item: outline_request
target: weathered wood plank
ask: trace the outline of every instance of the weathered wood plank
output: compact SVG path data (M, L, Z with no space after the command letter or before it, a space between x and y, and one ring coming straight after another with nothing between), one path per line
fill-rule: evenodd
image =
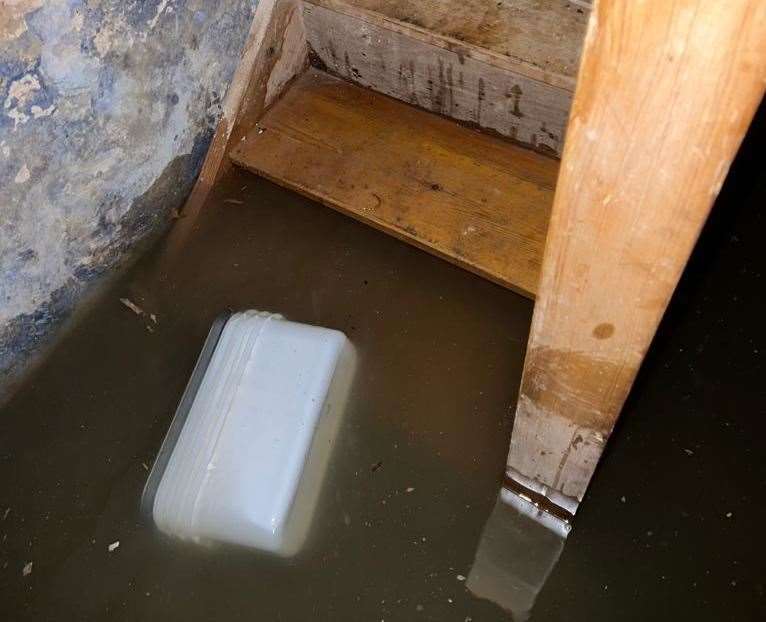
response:
M498 138L486 135L311 68L297 80L231 154L234 162L490 279L531 296L535 293L549 211L558 168L558 162Z
M374 12L391 20L420 28L437 36L488 52L497 57L504 57L519 64L535 68L552 76L561 76L573 80L576 76L589 11L588 6L567 0L420 0L416 2L409 0L308 0L315 4L343 12L344 6Z
M574 82L573 76L561 74L399 21L383 15L352 6L338 0L322 0L322 6L306 2L304 10L307 38L316 60L329 71L371 89L458 120L492 130L545 153L558 156L561 151Z
M577 508L702 226L763 93L766 70L766 2L747 0L732 3L725 0L649 0L639 3L597 2L592 13L558 183L512 437L508 464L511 477L573 512Z
M308 65L308 53L302 17L302 0L261 0L256 10L241 59L223 102L223 111L196 183L183 209L185 216L192 216L200 209L212 187L230 165L226 155L234 143L250 129L266 108L280 93L287 83Z

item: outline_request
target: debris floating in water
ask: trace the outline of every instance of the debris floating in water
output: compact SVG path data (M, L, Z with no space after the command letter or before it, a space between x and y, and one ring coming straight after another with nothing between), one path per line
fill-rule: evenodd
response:
M456 577L458 581L462 581L461 582L466 580L466 578L464 575L460 574L459 573Z
M30 561L24 565L23 570L22 569L23 576L27 576L31 574L33 566L33 562Z
M158 321L156 314L152 313L146 313L143 309L128 298L119 298L120 302L138 316L144 319L144 323L146 330L150 333L155 333L152 324L157 325Z
M110 553L114 551L120 546L120 542L118 541L116 541L108 545L108 550Z
M132 311L137 315L143 315L144 312L142 308L137 305L127 298L120 298L120 302L125 306Z
M407 493L410 493L414 491L416 489L413 487L408 487L406 490Z

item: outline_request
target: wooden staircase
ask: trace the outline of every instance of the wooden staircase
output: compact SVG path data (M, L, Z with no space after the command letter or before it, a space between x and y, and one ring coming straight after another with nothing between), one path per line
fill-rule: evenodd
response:
M600 3L581 38L590 7L586 0L260 0L242 60L224 102L224 113L185 211L193 216L230 163L238 164L536 300L509 453L506 484L529 515L542 522L551 520L567 531L670 298L740 142L763 96L765 5L759 1L683 0L684 9L655 0L639 3ZM572 126L562 151L574 83L574 64L584 42Z
M271 22L284 24L285 37L265 49L272 57L271 75L258 78L267 85L262 105L241 111L227 151L232 162L526 296L535 298L568 112L574 85L574 72L586 15L581 7L551 0L506 0L501 3L471 0L461 9L463 17L450 20L450 10L462 4L438 2L429 8L391 0L314 0L306 2L276 0ZM543 31L562 29L568 36L546 36ZM303 53L308 60L302 68L294 61ZM492 44L491 28L498 29L498 44ZM284 57L286 69L278 69Z
M558 166L556 161L502 139L485 134L312 68L302 74L231 153L232 160L237 164L490 279L531 297L535 294Z

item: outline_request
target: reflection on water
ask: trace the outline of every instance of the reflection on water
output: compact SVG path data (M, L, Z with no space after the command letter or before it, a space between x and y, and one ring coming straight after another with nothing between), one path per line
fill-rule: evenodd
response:
M0 583L1 619L142 621L279 620L286 622L345 620L506 622L509 614L490 601L473 597L461 577L468 576L482 529L496 499L498 475L504 469L512 421L508 414L520 377L532 306L531 302L381 233L249 175L235 171L220 186L195 223L185 216L177 225L190 225L189 234L174 253L162 244L113 285L53 353L34 380L0 414L0 488L3 492L0 521L7 538L0 550L9 566ZM203 547L166 539L138 516L137 500L213 319L226 309L270 309L292 320L342 330L357 347L358 365L350 400L334 443L306 542L290 561L232 546ZM159 319L151 334L118 300L127 296ZM27 563L33 563L33 573L22 575Z
M523 621L529 618L536 599L557 562L564 546L567 530L554 530L534 518L534 512L525 511L525 501L506 489L502 489L483 531L472 567L467 580L467 586L474 595L494 602L510 613L515 621Z

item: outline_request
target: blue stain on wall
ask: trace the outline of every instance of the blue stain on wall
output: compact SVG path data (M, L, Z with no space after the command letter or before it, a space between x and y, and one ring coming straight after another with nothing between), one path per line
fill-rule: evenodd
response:
M21 0L0 8L0 394L13 369L48 338L92 281L117 266L143 238L162 229L192 187L221 111L221 101L239 59L257 0Z

